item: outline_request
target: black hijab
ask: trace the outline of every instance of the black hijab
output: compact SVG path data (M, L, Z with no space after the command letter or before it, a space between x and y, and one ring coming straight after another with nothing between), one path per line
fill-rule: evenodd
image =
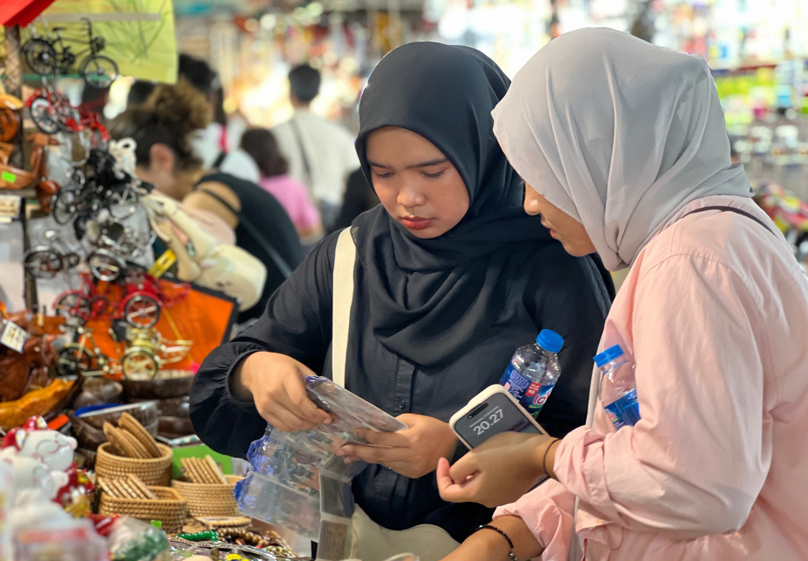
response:
M424 368L436 368L451 362L474 346L498 319L506 302L508 280L536 264L525 262L541 243L555 243L537 217L527 216L522 208L523 182L509 165L494 136L491 112L505 94L511 82L494 62L474 49L427 42L406 44L387 55L373 71L360 104L360 132L355 145L366 177L371 178L365 146L368 135L378 129L394 125L422 135L443 152L457 169L469 192L470 209L458 226L438 238L422 241L411 234L380 206L358 217L353 224L353 235L357 248L357 257L363 266L371 301L373 333L387 349Z

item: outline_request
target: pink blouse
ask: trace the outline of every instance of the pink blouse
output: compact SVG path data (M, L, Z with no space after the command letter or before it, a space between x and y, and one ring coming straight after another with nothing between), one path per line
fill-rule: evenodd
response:
M615 431L598 400L591 428L582 427L569 434L557 449L555 471L559 481L549 481L513 504L498 509L496 516L516 515L522 518L545 549L542 560L568 561L575 497L579 498L576 530L587 561L685 560L808 561L808 282L786 243L749 218L730 212L710 211L686 216L698 208L720 205L737 207L771 224L765 214L750 200L736 197L712 197L690 203L656 235L638 256L608 316L600 348L620 344L632 356L642 419L634 426Z
M308 230L318 225L321 219L319 211L312 201L305 186L287 174L282 176L264 177L260 180L261 187L275 197L284 208L295 226L300 230Z

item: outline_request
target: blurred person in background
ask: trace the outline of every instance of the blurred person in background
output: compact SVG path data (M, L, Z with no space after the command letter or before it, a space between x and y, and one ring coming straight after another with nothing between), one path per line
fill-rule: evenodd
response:
M288 162L280 152L277 142L272 132L266 129L256 128L245 131L241 140L241 148L253 158L258 166L262 176L259 185L274 196L283 206L293 222L304 245L317 241L323 236L323 228L319 212L311 200L305 185L288 175Z
M290 100L296 111L292 119L274 128L273 132L283 153L289 162L289 174L308 187L309 193L320 210L324 225L330 229L338 217L349 175L360 167L354 146L354 140L351 134L343 127L314 115L310 110L311 103L319 93L321 77L318 71L307 65L299 65L289 72Z
M260 260L267 268L267 280L260 300L255 306L240 313L239 324L261 315L270 296L303 260L303 251L295 228L286 212L277 199L256 184L229 174L207 168L194 150L193 140L196 132L207 127L211 117L210 107L206 99L187 83L183 81L173 86L159 85L146 103L128 109L111 123L110 132L114 139L131 138L136 142L137 175L141 179L154 185L157 191L183 203L183 208L200 209L215 214L235 231L237 245Z
M129 108L145 103L154 90L157 85L153 82L142 80L135 80L130 87L127 97L126 107Z
M373 188L361 169L358 169L349 176L342 206L338 217L329 232L330 233L349 227L356 218L361 214L376 207L380 201Z
M223 99L224 93L216 74L205 61L181 53L179 60L179 77L187 82L204 95L215 118L202 130L197 132L192 141L194 150L201 159L205 168L215 169L251 182L256 183L260 180L260 172L253 159L236 145L228 147L227 117L223 108Z

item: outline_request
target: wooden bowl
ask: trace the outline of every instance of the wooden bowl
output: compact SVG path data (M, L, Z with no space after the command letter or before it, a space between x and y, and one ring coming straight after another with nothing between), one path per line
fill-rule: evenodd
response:
M152 380L122 380L122 384L128 398L132 400L153 399L166 399L183 397L189 394L195 376L192 372L184 370L160 370Z
M157 421L157 408L154 401L116 406L76 415L79 419L87 423L97 429L102 430L104 422L109 422L117 426L118 420L124 412L128 413L135 418L145 427L156 425Z
M123 388L121 384L115 381L101 378L88 378L84 383L82 387L82 391L76 398L73 403L73 408L78 409L89 406L101 404L107 404L120 402L123 392Z
M190 419L186 418L170 417L159 417L158 426L158 434L166 438L171 439L179 438L194 434L193 426Z
M98 429L83 419L75 417L74 413L68 413L68 417L70 418L74 432L80 448L94 451L101 445L107 442L107 438L102 429ZM152 436L157 436L159 425L157 419L150 425L143 425Z

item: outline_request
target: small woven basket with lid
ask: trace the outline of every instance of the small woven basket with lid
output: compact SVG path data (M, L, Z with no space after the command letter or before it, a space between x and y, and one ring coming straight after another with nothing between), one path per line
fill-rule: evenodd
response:
M233 494L235 485L242 477L230 475L226 477L228 485L208 484L200 484L177 480L172 482L172 486L187 502L190 515L196 517L230 517L239 515L239 510Z
M157 445L163 455L159 458L149 459L136 459L119 456L113 453L109 443L104 443L98 449L96 464L96 473L103 478L121 478L131 474L137 476L147 485L152 485L168 487L171 481L173 454L171 448L162 444Z
M187 503L177 491L169 487L152 486L148 487L158 498L157 500L135 499L128 498L124 499L114 497L105 493L101 493L99 513L106 516L115 514L123 516L128 516L148 522L158 520L162 522L162 529L168 533L175 533L181 531L187 515Z

